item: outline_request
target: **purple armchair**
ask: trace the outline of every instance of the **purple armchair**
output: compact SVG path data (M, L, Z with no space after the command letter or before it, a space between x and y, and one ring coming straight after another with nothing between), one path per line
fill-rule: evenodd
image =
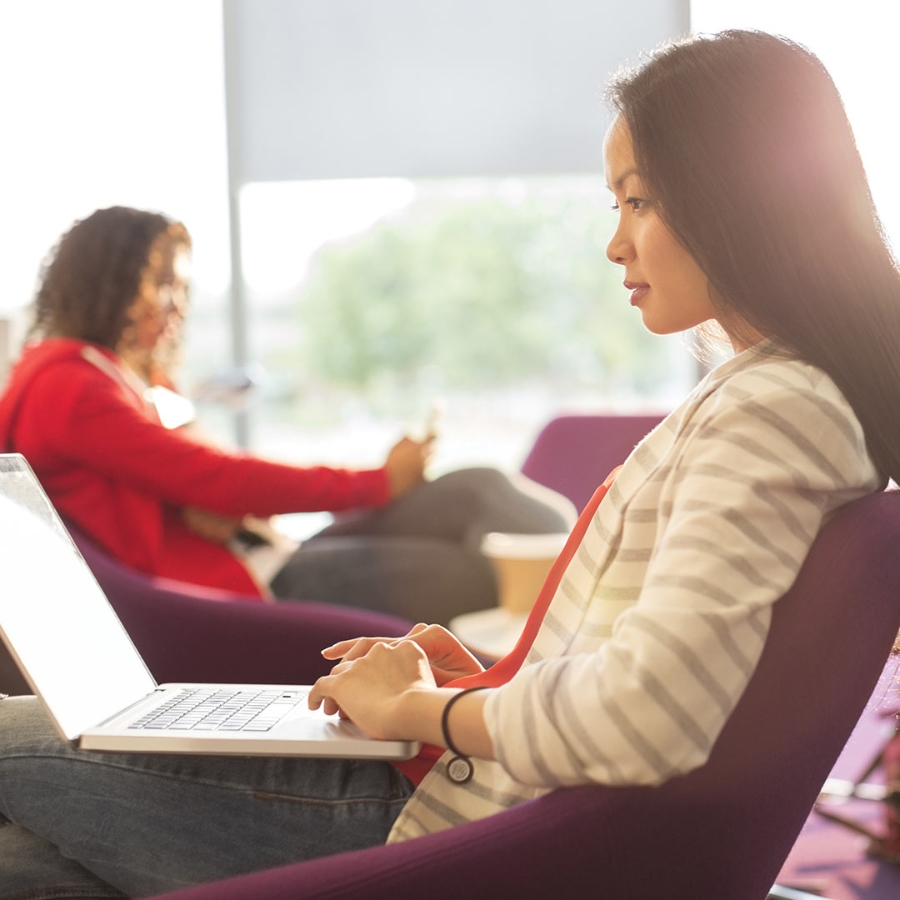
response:
M592 414L560 415L550 420L539 433L521 468L523 474L569 498L581 512L597 487L615 467L622 463L640 440L665 417L661 413L640 415Z
M823 783L872 692L900 625L900 492L886 492L854 502L843 509L819 536L794 586L775 607L771 631L756 672L703 768L656 788L615 788L596 786L559 790L488 819L402 844L379 847L283 867L164 895L165 900L394 900L425 895L436 900L602 896L622 900L664 895L669 900L694 900L699 897L757 900L765 898Z

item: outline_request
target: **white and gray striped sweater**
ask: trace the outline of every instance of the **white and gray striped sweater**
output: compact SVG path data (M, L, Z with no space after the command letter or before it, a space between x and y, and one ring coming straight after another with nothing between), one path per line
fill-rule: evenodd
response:
M767 340L718 367L630 455L608 495L602 502L551 603L524 667L508 684L491 692L484 711L498 761L476 761L473 781L461 786L448 780L442 758L423 781L396 822L388 841L402 840L483 817L561 786L589 783L654 785L702 764L755 668L767 634L772 604L790 587L820 526L838 506L881 487L856 416L831 379L816 368L791 359Z

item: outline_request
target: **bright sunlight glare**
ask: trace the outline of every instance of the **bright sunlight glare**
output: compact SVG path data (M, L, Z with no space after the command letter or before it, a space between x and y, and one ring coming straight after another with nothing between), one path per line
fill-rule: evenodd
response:
M874 199L886 231L894 246L895 253L900 252L900 178L898 174L897 149L900 138L900 122L884 99L892 96L900 78L900 59L897 52L897 36L900 32L900 4L895 0L780 0L691 0L691 23L693 32L714 32L729 28L752 28L783 35L804 45L817 55L832 75L844 102L870 182Z

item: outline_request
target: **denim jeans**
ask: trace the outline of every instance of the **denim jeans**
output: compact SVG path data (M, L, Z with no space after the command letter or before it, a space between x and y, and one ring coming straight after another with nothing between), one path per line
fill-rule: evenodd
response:
M183 755L100 753L76 750L59 738L34 697L0 699L0 899L5 900L51 900L143 896L311 858L382 843L413 789L412 784L388 763L373 761Z
M520 475L508 476L495 468L475 467L453 471L419 486L384 507L339 515L336 522L304 542L271 582L272 594L281 599L301 598L377 610L413 620L446 625L455 616L497 605L497 582L490 562L480 553L481 538L491 530L526 534L570 531L577 515L573 505L564 497Z

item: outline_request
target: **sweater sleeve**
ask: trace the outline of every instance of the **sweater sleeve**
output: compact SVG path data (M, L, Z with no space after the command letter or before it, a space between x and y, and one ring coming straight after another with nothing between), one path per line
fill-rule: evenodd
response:
M169 430L151 419L127 398L116 381L87 363L75 361L49 367L35 375L21 409L17 431L24 437L54 458L41 461L44 465L64 467L72 463L123 483L158 500L179 506L195 506L234 517L252 514L263 517L282 513L346 509L382 505L390 499L386 469L354 470L321 466L305 467L282 464L215 448L180 430Z
M789 589L824 519L840 505L877 488L879 478L867 456L861 428L837 389L826 378L803 389L775 384L744 391L739 383L724 397L712 396L673 457L648 477L661 479L656 508L625 510L625 529L656 518L655 539L642 555L645 563L637 601L616 617L609 638L592 651L545 659L522 669L510 683L491 694L484 713L499 761L514 780L547 788L591 782L611 784L656 784L701 765L752 675L769 629L772 605ZM593 598L605 589L602 574Z

